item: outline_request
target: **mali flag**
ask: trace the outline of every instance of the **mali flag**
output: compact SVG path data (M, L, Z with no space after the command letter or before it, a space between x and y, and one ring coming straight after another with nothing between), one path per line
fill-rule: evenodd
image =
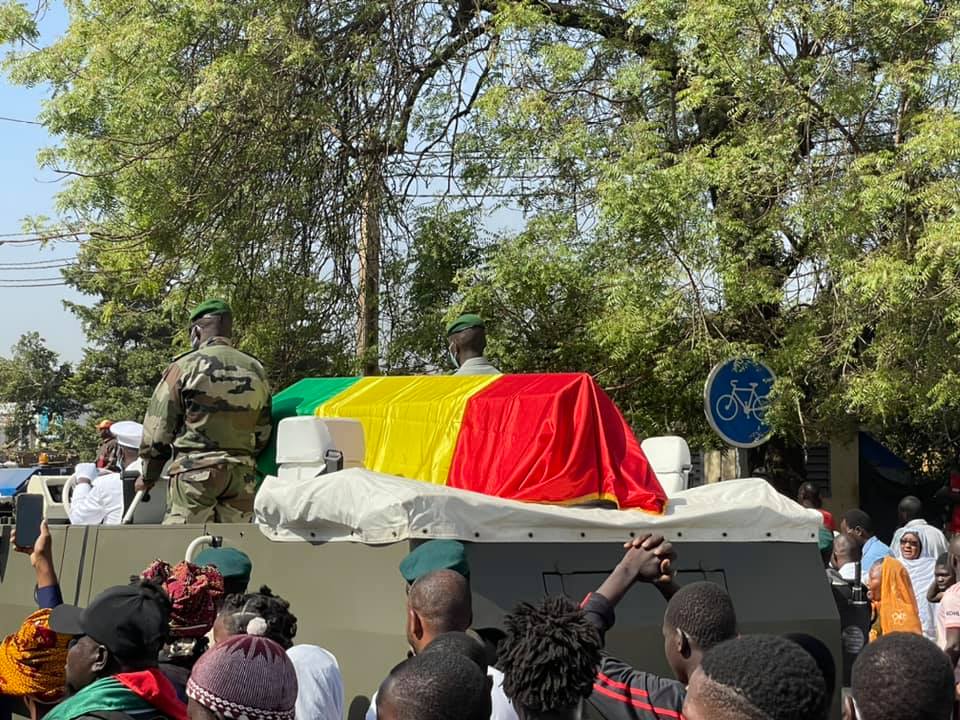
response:
M588 374L535 374L527 375L381 377L304 379L273 397L273 422L295 415L354 418L362 423L365 435L365 466L371 470L522 501L557 504L577 504L600 500L612 502L618 507L662 513L667 498L627 423L612 401ZM259 467L264 474L276 473L275 454L269 450L260 457Z

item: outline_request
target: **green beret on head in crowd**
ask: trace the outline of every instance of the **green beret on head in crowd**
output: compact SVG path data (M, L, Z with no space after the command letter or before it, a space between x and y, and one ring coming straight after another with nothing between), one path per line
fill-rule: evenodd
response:
M208 315L217 315L232 314L232 310L227 302L221 299L208 299L196 306L190 316L190 322L194 322L201 317Z
M475 314L463 314L447 326L447 336L449 336L473 328L485 328L484 322L480 316Z
M199 566L213 566L217 568L225 580L233 580L245 584L249 583L252 570L252 563L248 555L236 548L208 547L201 552L194 558L193 563Z
M458 541L437 539L428 541L420 545L415 549L401 562L399 567L401 574L408 583L413 583L421 577L438 570L451 569L469 579L469 569L464 545Z

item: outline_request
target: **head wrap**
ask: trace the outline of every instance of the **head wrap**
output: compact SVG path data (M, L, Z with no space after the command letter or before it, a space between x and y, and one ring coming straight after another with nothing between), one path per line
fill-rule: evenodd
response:
M344 691L342 677L336 658L326 650L314 645L297 645L286 651L296 671L298 683L298 694L295 708L296 720L341 720L343 716L343 707Z
M170 618L170 635L174 638L199 638L205 636L213 626L217 613L218 603L224 592L223 579L219 571L213 566L202 567L183 561L172 567L162 560L157 560L142 573L141 577L161 584L171 601L172 607Z
M56 701L62 696L65 683L65 668L68 644L72 637L53 632L49 627L50 609L42 609L30 615L17 632L4 640L0 646L0 695L19 697L29 696L46 703Z
M193 669L186 688L187 696L206 708L231 720L294 720L298 689L297 677L293 664L282 647L268 638L250 635L235 635L216 645L199 659Z
M194 308L190 315L190 322L193 322L206 315L216 315L233 314L230 307L223 299L207 299Z
M105 419L100 422L96 426L98 430L109 429L112 425L112 421Z
M463 314L457 318L447 326L447 336L455 334L471 328L485 328L484 322L481 317L475 314Z

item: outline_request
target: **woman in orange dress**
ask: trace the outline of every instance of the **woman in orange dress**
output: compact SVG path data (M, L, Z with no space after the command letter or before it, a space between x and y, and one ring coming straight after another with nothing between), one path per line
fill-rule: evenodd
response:
M888 556L871 568L868 577L868 587L874 615L874 619L870 633L870 641L875 641L879 636L895 632L906 632L922 634L922 627L910 577L905 567L896 559Z

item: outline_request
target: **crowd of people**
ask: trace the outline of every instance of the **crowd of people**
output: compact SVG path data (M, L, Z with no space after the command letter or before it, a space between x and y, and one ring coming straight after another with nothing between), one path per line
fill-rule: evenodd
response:
M558 595L521 603L505 616L502 630L474 628L469 566L464 545L451 539L422 542L401 562L400 573L408 584L405 632L410 651L371 692L367 720L616 720L668 718L694 720L826 720L835 704L839 664L823 641L805 633L784 636L741 634L733 601L723 586L710 582L676 583L677 550L660 535L640 534L624 546L624 556L601 585L578 602ZM63 603L54 568L50 533L45 527L29 555L36 574L38 609L0 647L0 720L22 706L32 719L165 720L343 720L346 696L338 660L323 647L295 643L299 624L289 604L266 587L248 592L253 566L245 554L232 548L208 548L191 563L156 561L131 578L130 584L106 589L82 609ZM872 625L850 673L849 687L839 700L846 720L952 719L956 694L955 668L960 654L960 584L954 583L960 561L960 537L950 542L919 517L919 501L907 497L901 505L901 525L892 550L875 536L869 516L856 509L842 515L836 534L824 528L822 549L829 580L851 587L861 578L872 607ZM663 597L663 653L674 677L661 677L616 657L606 650L606 636L615 625L617 606L636 583L651 583Z

